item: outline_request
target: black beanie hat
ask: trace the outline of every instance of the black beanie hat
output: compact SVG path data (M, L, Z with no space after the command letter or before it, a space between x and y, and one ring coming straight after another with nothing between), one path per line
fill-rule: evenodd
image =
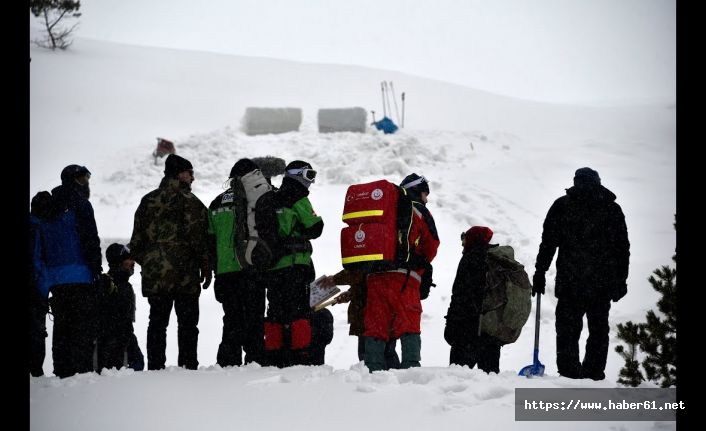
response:
M588 167L577 169L573 181L575 186L590 185L600 185L601 181L598 172Z
M311 165L308 163L304 161L298 160L297 160L290 162L285 168L285 172L289 170L300 169L313 169Z
M413 173L404 178L404 180L400 183L400 187L404 188L415 193L421 194L423 192L430 193L429 187L426 178L420 176L415 173ZM417 182L416 184L410 187L404 187L408 184L412 183Z
M62 170L61 175L61 179L63 185L79 177L87 174L91 174L89 170L84 166L72 164L72 165L67 166Z
M232 168L230 172L229 178L233 178L240 177L259 168L257 164L256 164L250 159L246 158L242 158L235 163Z
M164 172L165 176L174 178L180 173L189 170L193 170L192 164L186 159L175 154L170 154L167 158L165 162L165 168Z
M123 261L127 259L132 257L130 251L128 247L122 244L118 243L112 243L106 250L106 259L108 262L109 267L117 267L121 265Z

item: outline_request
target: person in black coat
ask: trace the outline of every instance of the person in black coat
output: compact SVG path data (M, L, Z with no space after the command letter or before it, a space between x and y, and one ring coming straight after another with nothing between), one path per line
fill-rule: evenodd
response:
M37 246L41 249L41 260L49 285L51 296L49 300L54 321L53 326L52 351L54 374L62 379L75 374L94 371L94 351L96 335L96 301L95 286L102 272L102 254L92 205L89 201L91 172L84 166L70 165L61 171L61 185L53 189L51 195L51 214L37 225L40 234Z
M486 286L486 275L488 268L486 259L489 248L494 246L489 244L493 234L491 228L479 226L474 226L461 235L463 254L458 266L457 273L453 284L451 302L446 316L445 339L451 347L449 364L467 365L470 369L476 366L487 373L499 371L500 343L493 337L480 333L480 327L479 323L482 315L482 305L484 293Z
M555 251L559 249L556 264L555 295L558 299L556 308L557 356L557 366L560 375L571 378L590 378L594 380L604 380L609 341L609 329L608 318L611 301L616 302L626 295L630 251L625 218L620 206L615 201L616 195L602 185L597 171L586 167L575 171L574 186L566 190L566 195L556 200L550 208L544 222L541 242L535 265L536 270L533 279L533 294L545 294L545 273L551 264ZM579 362L579 342L584 314L587 318L589 333L583 362Z
M130 367L139 370L144 369L144 358L135 337L133 323L135 319L135 294L129 279L134 272L135 261L131 255L128 248L122 244L113 243L106 250L106 258L110 267L108 273L101 276L101 282L99 286L99 330L97 342L97 369Z
M31 202L29 225L29 272L30 276L29 295L30 328L29 333L30 338L29 361L30 374L34 377L44 376L43 366L46 352L46 339L48 335L46 328L46 316L49 310L48 295L50 286L46 276L46 271L41 258L42 253L40 237L40 224L51 216L52 197L49 192L44 191L36 193Z

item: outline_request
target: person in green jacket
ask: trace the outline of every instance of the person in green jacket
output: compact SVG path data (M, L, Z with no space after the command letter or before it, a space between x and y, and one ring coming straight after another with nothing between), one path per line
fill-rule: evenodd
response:
M265 326L265 347L268 364L283 367L300 364L309 364L311 360L308 349L311 342L311 311L309 305L309 285L315 278L315 270L311 259L312 249L310 240L317 238L321 235L324 223L321 217L316 214L308 198L310 185L315 181L316 172L308 162L297 160L287 164L280 189L276 192L277 214L279 226L279 234L288 253L277 262L271 269L262 273L267 290L268 305Z
M242 354L245 350L245 363L256 362L262 364L262 357L264 333L265 289L259 278L259 272L247 264L238 249L240 243L248 239L247 220L247 201L244 189L238 178L244 174L260 168L252 161L244 157L235 163L229 174L230 186L227 190L216 197L209 206L209 231L212 261L216 262L214 291L216 299L221 304L224 310L222 340L217 351L217 363L221 366L240 366L243 362Z

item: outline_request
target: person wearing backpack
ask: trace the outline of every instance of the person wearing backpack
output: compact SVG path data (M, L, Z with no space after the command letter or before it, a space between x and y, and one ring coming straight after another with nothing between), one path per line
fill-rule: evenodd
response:
M367 276L367 302L364 313L365 363L371 372L385 369L385 346L391 335L400 340L402 356L401 368L419 367L421 359L421 318L422 308L420 296L421 281L435 256L440 243L433 219L426 205L428 201L429 187L425 177L412 173L406 177L400 184L413 203L410 228L408 232L407 239L410 250L410 257L406 262L400 263L397 269L372 273Z
M486 285L486 276L488 269L487 257L489 248L498 246L489 244L493 234L490 228L482 226L473 226L461 235L463 251L462 255L453 284L451 300L447 313L444 337L447 343L451 346L449 364L456 364L472 368L476 366L487 373L494 372L499 374L500 343L497 339L481 332L480 324L483 308L483 302Z
M264 315L265 311L265 288L260 279L260 273L245 260L238 249L240 244L247 241L249 237L247 223L248 206L247 197L240 179L243 175L258 170L259 166L249 159L243 157L234 164L229 175L229 188L214 199L209 207L209 235L210 253L215 264L215 276L214 291L216 300L223 306L223 322L222 339L217 351L217 363L222 367L243 365L243 350L245 353L245 363L256 362L263 365Z
M199 299L201 288L206 289L210 285L212 273L208 250L208 209L191 191L191 184L194 180L193 167L189 161L175 154L170 154L165 161L164 176L158 188L144 195L135 213L133 231L129 246L130 251L136 262L141 266L142 294L149 300L150 308L147 341L148 370L165 369L166 355L167 328L172 308L176 311L178 326L178 366L190 369L198 369L197 348L198 343Z
M93 355L96 332L96 305L95 284L101 274L102 254L92 205L89 201L90 192L89 183L91 173L85 166L68 165L61 172L61 185L53 189L44 216L39 218L35 228L39 239L34 245L40 253L38 258L51 296L49 300L54 320L52 347L54 374L62 379L75 374L93 371Z
M265 349L268 364L283 367L300 364L310 363L309 349L312 335L308 285L315 279L315 272L311 258L312 251L311 240L319 237L323 230L324 223L321 217L316 214L308 198L310 185L315 182L316 172L308 162L296 160L287 165L282 183L275 196L279 237L281 246L287 251L270 269L262 273L268 303L265 324Z
M544 221L541 242L536 260L533 282L533 294L545 294L545 275L558 248L556 266L555 295L558 300L555 312L557 359L557 367L560 375L570 378L589 378L593 380L603 380L609 345L609 312L612 301L617 303L627 292L627 279L629 267L630 246L623 212L616 202L616 195L602 185L598 172L588 167L577 169L573 180L574 186L566 190L566 195L559 198L552 204ZM582 330L584 314L587 318L589 334L583 361L579 361L579 340Z
M97 370L113 368L119 369L124 367L139 368L139 363L144 364L144 358L138 346L136 352L131 352L130 345L133 341L136 304L135 294L129 279L134 273L135 261L126 245L118 243L112 243L106 250L105 256L109 266L109 271L101 276L98 293L99 297L99 329L96 347L97 353Z

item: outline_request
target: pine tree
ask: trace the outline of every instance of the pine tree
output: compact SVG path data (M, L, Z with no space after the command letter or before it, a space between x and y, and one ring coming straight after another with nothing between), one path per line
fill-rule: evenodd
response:
M630 386L637 386L643 381L653 381L663 387L677 386L676 373L676 316L677 308L676 297L677 293L676 276L676 269L667 266L663 266L654 271L648 279L654 289L662 295L657 304L661 317L653 310L648 311L646 315L646 322L636 324L630 321L624 324L618 324L618 338L628 345L627 352L624 346L620 345L615 349L625 360L625 365L620 371L618 382ZM640 363L637 359L637 352L639 348L646 356ZM676 263L676 253L671 259ZM644 371L639 370L641 364Z
M69 27L63 25L70 19L82 16L78 11L80 8L80 1L68 0L30 0L30 10L34 16L38 17L42 20L47 34L44 39L40 39L33 41L36 45L54 50L58 48L63 50L70 46L72 42L70 36L78 25L78 21Z

